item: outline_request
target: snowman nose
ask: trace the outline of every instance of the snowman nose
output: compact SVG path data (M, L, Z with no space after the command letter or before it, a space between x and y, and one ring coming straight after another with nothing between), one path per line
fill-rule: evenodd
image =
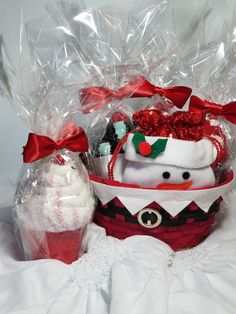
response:
M168 183L162 183L157 185L156 188L160 189L161 190L184 190L188 189L192 186L193 182L194 181L189 181L187 182L178 184Z

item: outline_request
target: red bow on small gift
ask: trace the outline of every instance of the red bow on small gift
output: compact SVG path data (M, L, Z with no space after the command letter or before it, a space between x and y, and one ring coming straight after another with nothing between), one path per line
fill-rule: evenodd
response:
M225 105L222 105L207 101L200 98L196 96L192 96L190 100L189 109L189 111L202 111L208 113L210 113L217 116L221 116L223 117L229 121L234 124L236 124L236 100L235 102L231 102Z
M74 152L88 152L88 139L83 129L77 128L73 135L64 138L60 140L55 142L51 138L31 133L29 135L28 140L23 152L23 159L24 163L31 163L35 161L39 160L50 155L55 151L63 149L67 149Z
M127 98L151 97L157 94L167 98L173 102L173 104L179 108L182 108L190 96L193 89L187 87L181 86L175 86L164 88L159 87L152 84L143 77L139 76L140 77L136 78L123 87L117 90L111 90L107 88L100 86L95 86L81 89L80 94L80 98L83 106L91 104L90 108L86 108L82 111L85 113L89 113L93 111L98 109L113 99L120 100Z

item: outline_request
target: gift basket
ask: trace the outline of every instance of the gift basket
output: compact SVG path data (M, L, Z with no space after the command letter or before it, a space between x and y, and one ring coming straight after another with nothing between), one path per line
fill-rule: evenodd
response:
M234 139L231 122L235 123L235 118L230 116L235 112L235 103L223 106L224 102L217 104L202 100L195 96L191 97L188 111L179 110L186 104L191 92L190 88L181 85L184 81L193 86L196 93L203 94L197 83L204 76L206 96L209 100L215 96L208 87L212 83L217 90L218 84L227 84L228 76L220 76L220 60L208 58L202 63L197 76L191 70L191 65L204 58L207 48L210 55L217 56L217 50L214 45L192 54L188 52L183 58L171 29L168 6L165 1L147 2L144 7L139 6L130 13L92 8L88 10L81 7L79 13L74 14L70 7L56 4L53 12L60 12L59 18L64 21L76 38L88 38L86 42L77 47L87 58L87 64L93 64L90 84L85 85L79 93L82 108L85 115L89 114L91 121L87 130L90 141L90 177L94 191L98 198L94 222L105 228L108 235L122 239L135 235L148 235L164 241L175 250L193 247L203 241L208 235L220 209L223 196L232 189L234 175L231 166L233 159ZM217 60L218 76L214 75L216 71Z
M71 77L70 62L66 50L74 51L72 47L67 46L63 39L63 32L59 33L54 26L50 28L48 24L44 22L45 30L40 19L32 21L27 24L27 46L23 45L18 68L14 66L7 52L6 46L1 38L0 79L0 91L23 121L28 125L31 131L23 151L23 157L24 165L19 176L15 198L14 217L15 233L25 259L43 259L48 258L57 259L69 264L78 259L83 250L82 241L87 226L92 220L95 205L95 201L89 181L88 174L79 154L88 151L88 139L82 127L82 119L76 99L78 85L73 86L73 77ZM83 70L79 79L82 80Z

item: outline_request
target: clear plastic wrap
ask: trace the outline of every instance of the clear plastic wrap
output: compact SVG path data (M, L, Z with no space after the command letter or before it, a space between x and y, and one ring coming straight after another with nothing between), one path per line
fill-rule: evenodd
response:
M166 87L175 81L171 78L169 73L173 73L178 59L177 54L177 46L174 35L166 25L166 20L170 18L167 8L169 4L166 0L149 0L144 3L140 1L133 6L131 10L125 10L115 7L97 8L81 2L69 2L63 1L51 2L46 6L58 28L64 33L67 50L71 60L71 67L75 68L78 63L83 65L84 74L83 83L78 90L78 94L83 112L88 114L84 118L92 122L87 124L86 132L90 139L91 151L96 153L98 140L104 136L113 114L118 111L127 111L129 116L134 112L133 108L128 109L130 97L142 97L142 91L148 78L154 84ZM148 83L148 96L158 94L158 90L154 92L155 86ZM34 36L37 40L32 43L38 52L45 53L39 45L38 37ZM186 89L186 94L190 94L190 89ZM154 73L158 66L160 72Z
M208 13L200 24L197 33L204 34L200 40L186 50L184 55L185 63L185 72L192 87L194 96L191 97L189 107L190 111L200 111L204 112L212 125L217 124L221 130L221 139L224 143L226 154L225 158L216 164L215 170L217 182L221 181L229 170L230 171L235 160L235 126L236 122L235 115L235 77L234 73L235 53L235 4L226 1L224 4L220 1L208 1ZM215 139L220 135L212 133Z
M181 59L174 33L172 33L172 25L170 17L169 3L165 1L151 1L138 2L130 12L112 8L97 9L93 7L86 8L83 4L60 2L52 3L47 7L56 22L65 25L67 29L66 36L68 41L78 50L86 70L89 74L89 79L80 90L79 94L81 107L86 117L90 122L86 131L90 140L90 168L98 170L97 174L103 173L109 160L109 154L114 151L115 145L111 142L114 138L112 132L119 132L118 137L133 128L129 121L136 110L144 105L151 107L161 103L166 107L176 105L180 107L184 105L191 93L191 89L187 87L169 87L183 81L184 75L181 71ZM92 161L99 155L103 156L100 169ZM114 121L114 114L116 117L120 113L119 121ZM121 130L114 129L113 121ZM110 136L110 144L106 141ZM138 101L133 98L143 98ZM112 150L108 147L112 143ZM123 122L121 116L126 120ZM148 97L152 100L144 99Z

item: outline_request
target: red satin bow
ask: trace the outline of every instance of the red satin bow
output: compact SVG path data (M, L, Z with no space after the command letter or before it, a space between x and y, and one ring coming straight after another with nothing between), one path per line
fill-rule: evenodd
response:
M210 113L217 116L221 116L228 120L229 121L234 124L236 124L236 102L231 102L225 105L222 105L207 101L200 98L196 96L192 96L190 100L189 109L189 111L204 111Z
M84 152L88 151L88 139L83 129L77 129L73 135L66 137L58 141L54 141L48 137L30 133L28 139L26 146L24 148L23 155L23 159L24 163L31 163L35 161L39 160L50 155L56 150L67 149L74 152Z
M93 111L98 109L109 102L111 99L115 99L119 100L128 98L151 97L158 94L167 98L173 102L173 104L179 108L182 108L190 96L193 89L187 87L181 86L176 86L165 88L158 87L152 84L143 77L141 76L131 81L125 86L117 90L111 90L101 86L96 86L85 88L80 91L80 98L83 106L91 104L90 107L83 110L84 113L89 113Z

